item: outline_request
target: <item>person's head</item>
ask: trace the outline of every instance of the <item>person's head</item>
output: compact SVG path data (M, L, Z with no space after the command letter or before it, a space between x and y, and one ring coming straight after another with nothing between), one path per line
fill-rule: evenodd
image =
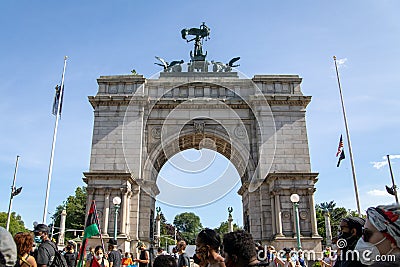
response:
M177 247L178 252L182 252L185 251L187 245L185 241L183 240L182 240L178 242Z
M66 247L66 251L69 252L74 249L72 247L71 245L67 245Z
M286 259L290 259L291 258L291 254L292 250L291 248L285 248L283 249L284 253L284 256Z
M25 233L21 232L19 233L18 233L14 236L14 240L17 248L17 253L22 256L31 252L34 241L31 233Z
M251 234L243 230L236 230L238 231L231 232L224 235L223 240L223 248L226 265L227 267L231 267L248 266L250 262L257 260L256 250L254 244L253 238L252 238Z
M348 245L340 249L344 250L354 249L354 248L358 240L362 235L362 228L365 222L366 221L362 218L349 216L342 219L340 223L340 233L338 238L340 239L344 239L347 241L343 243Z
M203 261L204 261L210 256L210 252L214 251L218 252L221 245L221 239L219 235L214 230L207 228L205 228L198 234L195 242L196 244L196 255Z
M34 240L36 243L40 243L44 241L49 240L48 233L49 233L49 229L47 225L43 224L37 224L34 229L34 233L35 237Z
M125 258L129 258L130 257L130 253L129 252L125 252Z
M161 247L158 247L157 250L158 253L161 253L165 250Z
M140 250L145 250L146 248L146 247L145 243L144 243L140 241L137 243L137 248Z
M155 258L153 265L153 267L177 267L177 263L173 256L167 255L160 255Z
M367 248L374 254L378 254L382 255L389 254L393 252L400 253L400 205L388 205L384 206L382 205L375 208L373 207L367 209L367 218L364 226L362 238L358 241L356 249L363 251Z
M108 250L112 250L117 249L117 240L113 239L109 239L108 244Z
M17 260L17 250L16 245L11 234L4 228L0 226L0 267L9 267L14 266Z
M89 253L94 254L95 248L93 247L89 247Z
M173 247L172 249L172 253L177 253L178 251L177 247Z
M96 246L94 251L94 255L97 260L102 259L104 255L104 252L102 246L98 245L100 246Z

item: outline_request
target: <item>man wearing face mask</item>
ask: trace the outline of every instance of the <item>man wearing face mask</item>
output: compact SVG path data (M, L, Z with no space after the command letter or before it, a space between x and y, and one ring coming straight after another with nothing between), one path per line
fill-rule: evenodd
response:
M362 228L365 222L364 218L356 217L351 217L351 216L342 219L340 223L340 235L339 233L337 244L340 249L340 254L337 258L336 263L335 261L334 267L358 267L365 266L356 258L358 257L354 254L354 250L358 240L362 235Z
M367 218L363 230L362 238L360 238L355 248L359 253L361 262L367 265L380 266L400 266L400 205L388 205L368 208L367 213Z
M35 242L40 244L37 250L35 258L38 267L45 267L49 266L52 259L54 258L56 249L57 249L54 243L52 243L48 235L49 231L49 229L47 225L43 224L39 224L34 228L34 232L35 238L34 237Z

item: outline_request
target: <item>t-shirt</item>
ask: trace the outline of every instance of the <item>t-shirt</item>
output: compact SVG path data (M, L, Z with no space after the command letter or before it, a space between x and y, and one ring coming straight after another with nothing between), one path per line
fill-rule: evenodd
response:
M64 255L65 258L67 263L68 267L75 267L76 261L76 253L66 252Z
M112 250L108 255L108 262L109 260L110 264L113 263L113 267L119 267L121 266L122 256L120 252L116 250Z
M186 266L189 267L190 265L190 259L188 255L184 252L185 253L180 254L178 260L178 267Z
M132 258L128 257L129 258L123 258L122 261L122 265L132 265L133 263Z
M49 266L49 263L54 259L55 255L55 245L50 242L52 241L47 240L40 244L40 245L38 248L36 256L36 261L38 266L41 265L45 265Z

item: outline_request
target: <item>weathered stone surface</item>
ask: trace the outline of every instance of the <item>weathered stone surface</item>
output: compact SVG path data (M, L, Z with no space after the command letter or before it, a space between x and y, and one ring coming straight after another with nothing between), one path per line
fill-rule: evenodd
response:
M97 95L88 98L94 109L94 124L90 165L84 179L93 194L91 198L96 200L98 210L103 212L101 222L104 233L113 236L114 220L112 198L118 195L122 200L118 228L119 244L132 250L138 240L150 242L150 217L155 214L155 199L159 192L156 181L159 170L170 157L185 149L206 147L217 151L232 161L241 176L242 186L238 192L242 197L245 227L252 233L255 240L270 242L278 247L295 247L293 206L289 198L292 193L300 194L300 220L303 248L320 249L320 238L317 234L313 195L318 174L311 172L305 116L305 110L312 97L302 95L300 86L302 79L296 75L256 75L251 79L240 78L235 72L221 73L207 72L203 73L163 72L158 79L148 79L137 75L101 76L98 80L99 87ZM254 189L254 179L260 182Z

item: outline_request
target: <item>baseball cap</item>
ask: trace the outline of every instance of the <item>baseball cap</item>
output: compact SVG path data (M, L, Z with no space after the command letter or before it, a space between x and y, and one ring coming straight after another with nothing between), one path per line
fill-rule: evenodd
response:
M43 232L49 233L49 229L47 225L43 224L37 224L34 229L34 233Z

